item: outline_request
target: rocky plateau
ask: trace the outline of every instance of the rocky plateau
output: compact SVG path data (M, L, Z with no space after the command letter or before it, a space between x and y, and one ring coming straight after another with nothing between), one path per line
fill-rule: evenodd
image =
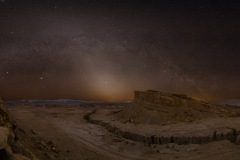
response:
M165 144L169 143L186 144L194 144L209 143L214 141L229 140L234 143L239 143L240 127L240 110L239 106L209 104L205 102L197 100L182 94L171 94L148 90L144 92L139 91L135 91L135 96L134 101L125 108L124 109L110 112L98 111L99 112L93 111L84 117L90 122L104 126L111 132L121 137L135 141L138 141L150 144Z

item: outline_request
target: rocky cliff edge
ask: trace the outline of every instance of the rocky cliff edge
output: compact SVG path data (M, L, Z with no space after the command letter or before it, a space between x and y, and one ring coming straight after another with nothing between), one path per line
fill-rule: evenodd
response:
M3 101L0 97L0 159L3 160L28 160L32 159L33 160L37 160L32 153L31 153L26 149L17 141L17 137L15 136L14 131L15 126L13 125L12 125L7 108L3 105ZM14 152L17 150L23 152L27 155L28 155L29 158L26 157L19 153Z
M194 99L185 95L181 94L176 94L164 93L156 91L149 90L147 91L134 91L135 95L134 100L130 105L121 111L115 114L116 119L124 123L129 122L139 123L156 124L174 123L183 122L198 122L204 119L210 118L225 117L239 117L239 109L236 113L234 106L219 106Z

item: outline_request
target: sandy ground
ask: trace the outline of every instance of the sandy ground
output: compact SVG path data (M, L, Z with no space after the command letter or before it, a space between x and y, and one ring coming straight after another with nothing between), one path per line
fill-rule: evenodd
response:
M182 145L171 144L161 145L149 145L138 142L129 141L108 133L103 127L86 122L82 117L94 109L103 109L112 110L113 108L106 106L90 106L86 105L84 106L9 106L9 111L12 118L16 121L17 125L16 132L20 142L36 155L40 160L53 159L85 160L105 160L138 159L154 159L159 160L170 159L179 159L183 160L187 159L192 160L240 160L240 146L232 143L226 140L207 144L196 145L198 144ZM42 148L35 144L34 137L40 137L45 143L54 143L54 150L50 151Z

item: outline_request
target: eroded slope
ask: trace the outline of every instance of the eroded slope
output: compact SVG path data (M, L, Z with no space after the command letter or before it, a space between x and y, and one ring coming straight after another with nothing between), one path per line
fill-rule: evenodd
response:
M179 94L171 94L154 91L148 90L150 91L143 92L139 91L135 91L135 97L133 103L120 112L116 113L114 117L119 121L124 122L122 123L131 122L137 123L156 124L175 123L182 122L198 122L204 119L205 121L207 118L228 117L239 117L239 110L234 110L234 106L229 107L219 106L196 100L185 95Z

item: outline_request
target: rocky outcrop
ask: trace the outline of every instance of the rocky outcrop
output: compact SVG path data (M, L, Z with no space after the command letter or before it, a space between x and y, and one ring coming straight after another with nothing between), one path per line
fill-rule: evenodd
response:
M216 117L235 117L239 116L239 113L233 112L227 108L225 108L222 106L218 106L194 99L182 94L171 94L148 90L144 92L140 91L135 91L135 95L134 100L130 105L123 110L114 115L116 120L120 121L124 123L131 122L135 123L158 124L175 123L182 122L186 122L190 123L200 121L204 119Z
M135 141L143 142L149 144L165 144L169 143L184 144L196 144L207 143L215 141L219 141L227 139L234 143L239 144L239 138L240 132L239 127L240 123L239 112L240 108L232 106L219 106L196 100L185 95L179 94L172 94L153 91L150 90L145 92L135 91L134 101L130 105L119 111L108 113L97 112L96 109L90 113L86 114L84 118L89 122L103 126L110 132L120 137Z
M144 92L140 91L134 91L135 95L134 100L135 103L149 103L159 105L159 104L163 105L176 106L183 106L187 105L188 102L193 100L193 99L183 94L174 94L164 93L156 91L149 90Z
M3 104L3 102L1 98L0 99L0 155L1 159L6 160L28 160L30 159L22 155L15 153L13 153L12 147L15 146L15 147L19 147L14 134L13 129L14 128L11 123L9 115L7 109Z
M236 139L236 144L239 145L240 145L240 135L238 135Z

